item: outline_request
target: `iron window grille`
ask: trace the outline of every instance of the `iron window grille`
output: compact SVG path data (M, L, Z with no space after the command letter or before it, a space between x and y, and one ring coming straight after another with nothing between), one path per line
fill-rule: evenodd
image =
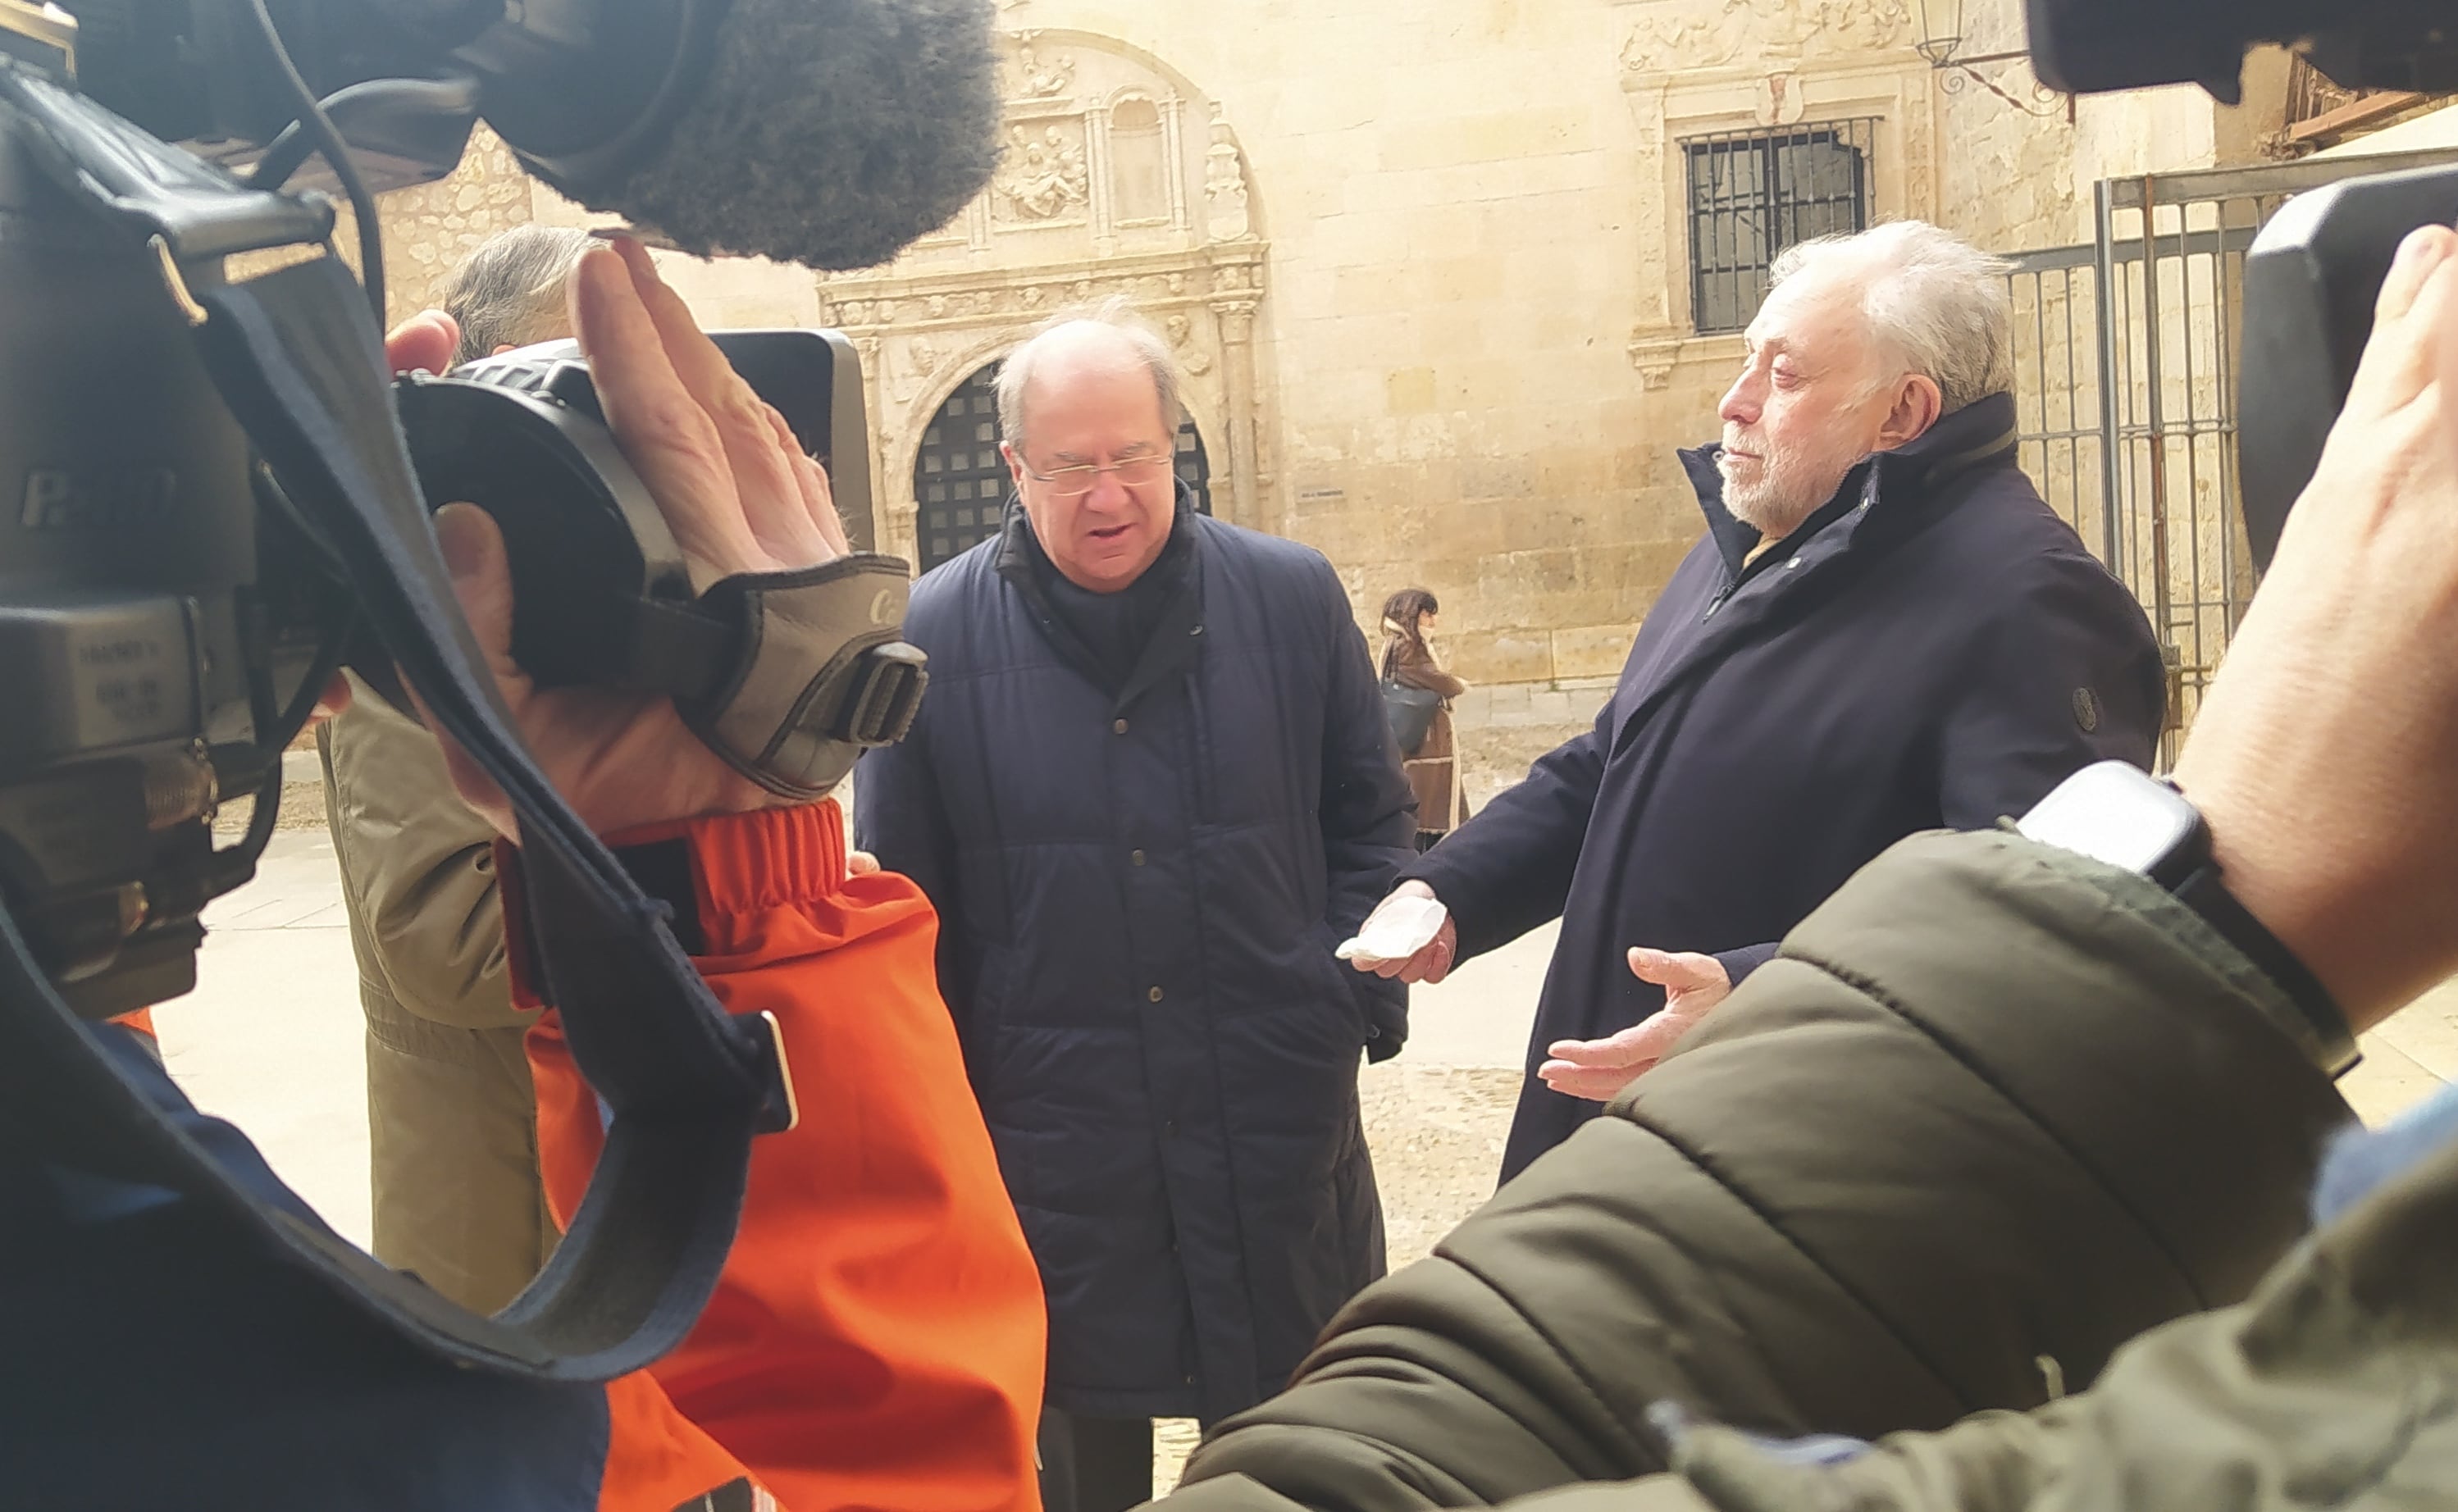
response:
M1783 248L1815 237L1865 230L1870 218L1870 167L1878 118L1861 118L1802 126L1777 132L1726 133L1681 140L1686 176L1693 323L1700 335L1744 330L1765 298L1771 265Z

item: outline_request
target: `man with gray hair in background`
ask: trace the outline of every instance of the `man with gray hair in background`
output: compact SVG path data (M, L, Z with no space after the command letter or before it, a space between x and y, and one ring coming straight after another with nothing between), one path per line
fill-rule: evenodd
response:
M930 655L931 687L908 735L864 757L855 799L859 842L921 885L940 913L939 978L1005 1177L1042 1274L1051 1315L1042 1489L1052 1512L1113 1512L1152 1496L1153 1417L1219 1419L1277 1391L1336 1309L1385 1269L1382 1217L1357 1102L1360 1057L1395 1054L1406 1031L1404 987L1343 969L1334 955L1413 853L1415 818L1365 646L1339 577L1317 551L1208 519L1173 473L1179 385L1167 343L1116 304L1048 326L1010 354L997 380L1002 449L1017 487L1000 533L923 578L913 592L905 636Z
M1680 453L1707 528L1645 618L1615 692L1590 732L1567 742L1406 871L1383 911L1422 925L1353 964L1402 981L1439 981L1457 963L1561 918L1503 1167L1506 1179L1567 1137L1657 1059L1844 880L1898 839L1924 829L1983 829L2026 811L2070 773L2101 758L2150 765L2162 722L2164 665L2143 612L2018 468L2005 264L1927 223L1904 221L1796 245L1778 257L1736 381L1722 400L1722 444Z
M533 1089L522 1039L534 1017L511 1004L490 829L454 792L433 735L355 678L350 708L320 731L327 809L359 972L365 1023L374 1254L390 1266L415 1273L445 1296L482 1314L497 1311L534 1277L557 1237L540 1185ZM586 231L531 225L510 230L481 246L452 276L440 300L461 328L455 364L572 333L565 293L569 274L594 240Z

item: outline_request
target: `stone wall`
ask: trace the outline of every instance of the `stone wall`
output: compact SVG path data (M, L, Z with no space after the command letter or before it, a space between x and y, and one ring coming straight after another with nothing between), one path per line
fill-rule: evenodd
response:
M2248 58L2241 104L2220 107L2197 86L2079 97L2072 102L2041 91L2027 62L2015 59L1939 72L1942 188L1937 218L1985 248L2004 252L2086 243L2093 238L2093 186L2103 178L2260 162L2282 119L2289 54L2269 48ZM2021 0L1966 0L1962 54L1979 56L2017 51L2025 45ZM2013 99L1992 93L1973 73Z
M957 381L1053 306L1116 286L1191 317L1184 349L1196 358L1195 411L1217 478L1247 474L1248 494L1215 485L1224 514L1315 544L1338 566L1364 624L1391 590L1421 583L1443 598L1448 641L1463 673L1477 680L1549 679L1612 666L1690 530L1647 491L1656 469L1639 383L1624 351L1642 270L1656 255L1635 234L1648 172L1617 61L1626 33L1614 4L1450 0L1406 8L1376 0L1268 0L1245 6L1020 0L1000 11L1015 37L1010 93L1019 115L1061 121L1066 141L1137 70L1152 93L1182 108L1186 225L1100 246L1098 204L1082 229L1041 220L1005 179L952 234L879 274L826 280L822 298L878 343L882 484L895 489L912 453L898 445ZM918 375L914 341L929 342L930 372Z
M2087 241L2093 182L2110 175L2253 160L2285 70L2257 66L2246 108L2223 112L2188 89L2065 102L2038 94L2020 60L1978 67L2008 98L1928 65L1912 48L1908 11L1885 0L1001 0L1011 153L989 190L950 226L885 269L826 277L771 264L665 259L670 275L710 324L840 324L862 347L874 428L878 539L890 549L915 550L917 439L950 390L1055 308L1115 291L1135 296L1178 343L1221 514L1314 544L1333 560L1369 635L1384 595L1410 584L1436 591L1454 670L1485 687L1549 689L1614 675L1637 623L1699 527L1673 448L1711 438L1740 340L1695 333L1689 297L1684 137L1850 119L1873 122L1869 196L1875 215L1932 217L1999 251ZM580 224L579 210L520 178L501 145L485 137L450 180L387 197L386 241L396 315L427 303L445 270L487 236L527 217ZM1586 722L1463 715L1472 760L1502 770ZM2020 47L2020 0L1967 0L1966 54Z

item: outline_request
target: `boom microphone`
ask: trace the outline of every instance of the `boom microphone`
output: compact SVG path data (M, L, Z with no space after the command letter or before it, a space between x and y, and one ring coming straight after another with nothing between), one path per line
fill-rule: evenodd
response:
M594 181L564 179L550 163L532 163L539 176L586 206L656 227L692 255L748 254L834 270L873 265L950 220L983 189L996 165L999 112L988 0L734 0L717 31L706 78L679 113L663 143L635 167Z
M986 184L998 159L999 103L990 0L567 0L554 6L485 0L262 0L298 72L319 95L365 178L377 190L442 176L458 161L470 123L484 117L534 175L591 209L617 213L696 255L744 254L835 270L873 265L950 220ZM66 0L78 18L74 66L84 93L159 138L186 143L232 167L284 155L280 136L298 111L250 16L255 0Z

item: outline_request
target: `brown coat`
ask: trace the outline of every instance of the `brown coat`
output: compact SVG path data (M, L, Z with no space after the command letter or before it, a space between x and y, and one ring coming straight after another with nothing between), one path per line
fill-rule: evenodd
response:
M1444 835L1467 817L1464 785L1460 782L1449 702L1467 690L1465 681L1442 670L1424 642L1394 634L1386 636L1381 669L1383 676L1406 686L1430 691L1443 695L1421 748L1404 760L1405 773L1417 802L1419 831Z

